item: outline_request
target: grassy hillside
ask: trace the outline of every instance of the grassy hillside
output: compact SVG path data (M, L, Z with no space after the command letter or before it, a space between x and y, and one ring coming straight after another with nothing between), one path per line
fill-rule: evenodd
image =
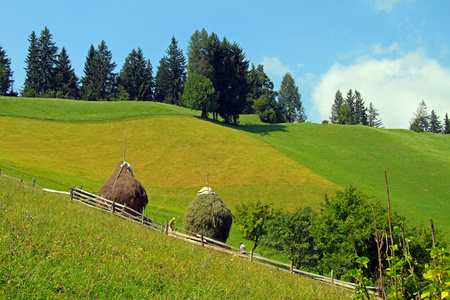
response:
M74 299L78 298L97 299L265 299L348 299L351 293L301 277L293 275L175 239L111 215L68 201L66 197L45 194L38 190L20 187L18 183L0 178L0 260L1 264L0 285L0 299Z
M283 124L281 125L251 125L239 126L240 130L255 138L265 142L299 163L313 170L323 177L343 187L352 184L370 195L374 195L378 200L386 202L387 198L384 170L387 170L391 203L398 212L407 216L409 220L429 223L430 217L450 230L450 219L448 215L450 208L450 136L425 133L419 134L406 130L391 130L374 128L362 126L355 126L311 124Z
M201 120L196 117L200 113L173 106L157 103L124 102L120 103L12 98L0 98L0 134L3 138L0 147L0 165L5 171L18 175L23 173L38 177L38 181L46 186L66 189L75 184L96 193L123 157L123 133L127 130L127 148L126 159L134 166L136 176L148 190L151 201L146 213L157 218L181 215L198 190L206 184L206 165L210 165L210 183L232 209L241 201L259 199L290 209L303 205L318 207L325 193L333 194L335 190L353 183L360 189L382 201L386 201L384 170L388 172L391 198L393 207L414 222L418 221L429 222L430 218L450 229L450 219L446 216L450 208L450 191L448 183L450 172L450 136L418 134L405 130L391 130L354 126L310 124L261 124L255 115L241 116L241 126L230 126Z

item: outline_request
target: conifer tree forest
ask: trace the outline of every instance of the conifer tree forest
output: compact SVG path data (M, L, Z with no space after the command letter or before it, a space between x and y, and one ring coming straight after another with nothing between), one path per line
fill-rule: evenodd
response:
M146 59L141 48L132 49L119 71L111 53L104 39L96 48L93 44L88 48L82 77L78 78L71 64L68 48L58 48L49 29L45 27L38 36L33 30L28 37L29 46L25 62L26 75L20 95L26 97L40 97L95 101L153 101L202 110L202 117L207 118L211 116L215 121L221 119L226 123L239 124L239 115L256 113L264 123L304 123L308 120L298 87L290 73L286 73L281 83L280 90L275 92L273 83L264 71L263 65L256 66L247 59L243 48L236 42L231 42L225 37L219 37L215 32L209 33L204 29L197 30L191 35L185 56L174 35L164 55L160 60L155 72L150 60ZM345 96L338 90L331 108L330 122L336 124L381 127L383 123L372 101L367 106L359 90L349 90ZM423 100L410 123L410 130L418 132L430 132L446 134L450 132L447 114L441 122L433 109L429 116ZM0 44L0 95L15 96L13 74L6 50ZM189 95L184 96L186 84L191 76ZM211 83L213 89L205 88L205 78ZM198 92L202 90L207 91L207 95Z

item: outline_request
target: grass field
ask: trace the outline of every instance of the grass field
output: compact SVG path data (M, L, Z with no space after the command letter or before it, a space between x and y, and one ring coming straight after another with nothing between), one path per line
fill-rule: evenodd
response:
M181 241L103 212L69 201L67 197L45 194L41 191L22 187L16 182L0 178L0 298L7 299L193 299L349 299L352 293L278 270L256 264L239 258Z
M210 172L209 183L232 209L242 201L260 199L290 210L308 204L318 209L325 193L332 195L335 190L353 183L360 189L382 201L386 201L384 170L388 172L391 200L394 208L413 222L428 222L432 217L437 224L449 228L450 194L450 137L442 135L418 134L405 130L390 130L365 127L313 124L263 124L253 115L240 116L240 126L227 126L223 124L199 119L198 112L159 103L117 102L89 102L66 100L50 100L0 97L0 133L2 140L0 147L0 167L7 173L37 178L37 182L49 187L66 189L76 185L96 193L104 182L112 173L123 155L123 134L127 131L127 146L126 159L135 169L135 175L146 187L151 199L146 213L158 220L184 214L185 209L200 188L206 184L206 170L208 163Z

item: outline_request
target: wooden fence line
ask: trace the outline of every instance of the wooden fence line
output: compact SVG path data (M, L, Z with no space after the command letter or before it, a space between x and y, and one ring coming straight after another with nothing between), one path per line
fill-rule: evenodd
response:
M179 239L207 247L214 250L238 256L242 258L281 270L306 276L329 284L348 289L354 289L357 284L334 279L332 270L331 277L324 276L296 269L293 267L293 263L289 264L263 257L259 255L247 255L239 253L240 249L194 232L192 232L180 227L174 227L174 230L170 229L167 221L165 225L149 218L142 213L138 212L127 206L107 199L78 188L71 188L70 192L51 190L35 185L35 179L30 183L17 178L2 174L0 169L0 175L41 189L44 191L58 194L69 195L69 199L75 201L92 208L108 212L120 217L134 222L158 231L165 232L166 234ZM372 294L379 290L379 287L366 287ZM286 268L281 268L274 266L274 264L280 266ZM270 265L264 262L272 263ZM179 232L184 231L184 233Z

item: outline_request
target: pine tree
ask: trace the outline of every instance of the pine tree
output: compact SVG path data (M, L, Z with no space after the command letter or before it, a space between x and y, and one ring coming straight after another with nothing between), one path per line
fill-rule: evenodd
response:
M55 67L57 59L58 48L55 46L55 42L52 41L52 35L46 26L45 29L41 31L41 35L38 41L39 55L39 65L40 73L41 89L37 92L40 94L52 93L55 87Z
M331 123L335 124L339 124L339 117L342 104L343 106L344 101L342 93L341 93L339 89L335 94L335 98L331 111L331 115L330 119Z
M100 97L99 93L100 87L100 83L101 81L98 75L99 69L99 58L97 52L91 43L86 59L84 69L84 76L81 80L82 85L81 90L82 97L84 100L93 101L98 100Z
M446 112L444 120L444 125L443 134L450 134L450 121L448 117L448 115Z
M281 106L286 117L287 122L291 123L296 122L302 123L306 122L307 117L301 99L301 94L300 94L293 78L290 73L286 73L283 77L278 95L278 101Z
M420 132L427 132L429 127L429 121L430 117L427 112L427 107L423 99L419 105L419 106L414 114L414 116L410 121L410 130L416 131L417 133L417 125L420 129L419 133Z
M155 93L155 97L156 101L172 104L182 105L182 96L186 79L186 60L181 49L179 49L177 40L173 36L171 42L171 43L166 51L167 56L165 56L160 60L160 64L157 71L155 86L156 84Z
M82 85L82 99L93 101L100 100L110 100L110 99L115 91L116 83L116 74L112 72L114 71L116 65L112 60L112 54L103 39L96 50L92 44L89 50L86 59L84 70L85 76L81 79Z
M65 47L63 47L60 53L56 62L55 71L55 87L56 95L58 98L62 98L79 99L79 91L78 82L79 80L75 73L74 69L73 69Z
M119 83L127 92L131 100L144 101L153 101L153 82L152 67L150 60L146 60L143 55L141 47L137 51L133 49L126 59L119 76Z
M369 104L368 115L368 125L372 127L379 127L382 125L382 121L379 119L378 118L379 114L377 109L374 107L372 103Z
M354 124L356 125L360 124L361 125L368 125L367 108L365 108L364 101L360 93L356 90L355 91L354 95L355 99L355 109Z
M13 94L13 92L11 88L13 83L12 77L13 73L10 66L11 64L11 59L7 57L6 52L2 47L0 44L0 95L4 95Z
M346 96L344 100L344 105L345 105L347 109L343 111L341 106L341 111L345 112L345 116L342 117L340 121L344 122L345 119L345 123L341 123L340 124L354 125L355 124L355 115L356 117L355 111L356 113L355 104L355 95L354 95L352 90L350 89Z
M25 69L26 73L26 76L23 90L22 95L26 97L34 97L38 95L41 89L39 77L40 72L39 53L38 40L34 31L27 37L30 44L28 49L28 53L25 61L26 65Z
M431 111L431 112L428 131L430 132L437 133L441 133L442 131L442 125L440 121L439 122L439 117L436 115L434 110Z
M248 75L247 80L249 90L247 94L247 101L244 113L249 114L255 113L255 110L253 106L259 98L260 99L264 94L270 101L274 101L278 94L274 90L274 84L266 74L264 71L264 67L260 64L255 68L253 63Z

